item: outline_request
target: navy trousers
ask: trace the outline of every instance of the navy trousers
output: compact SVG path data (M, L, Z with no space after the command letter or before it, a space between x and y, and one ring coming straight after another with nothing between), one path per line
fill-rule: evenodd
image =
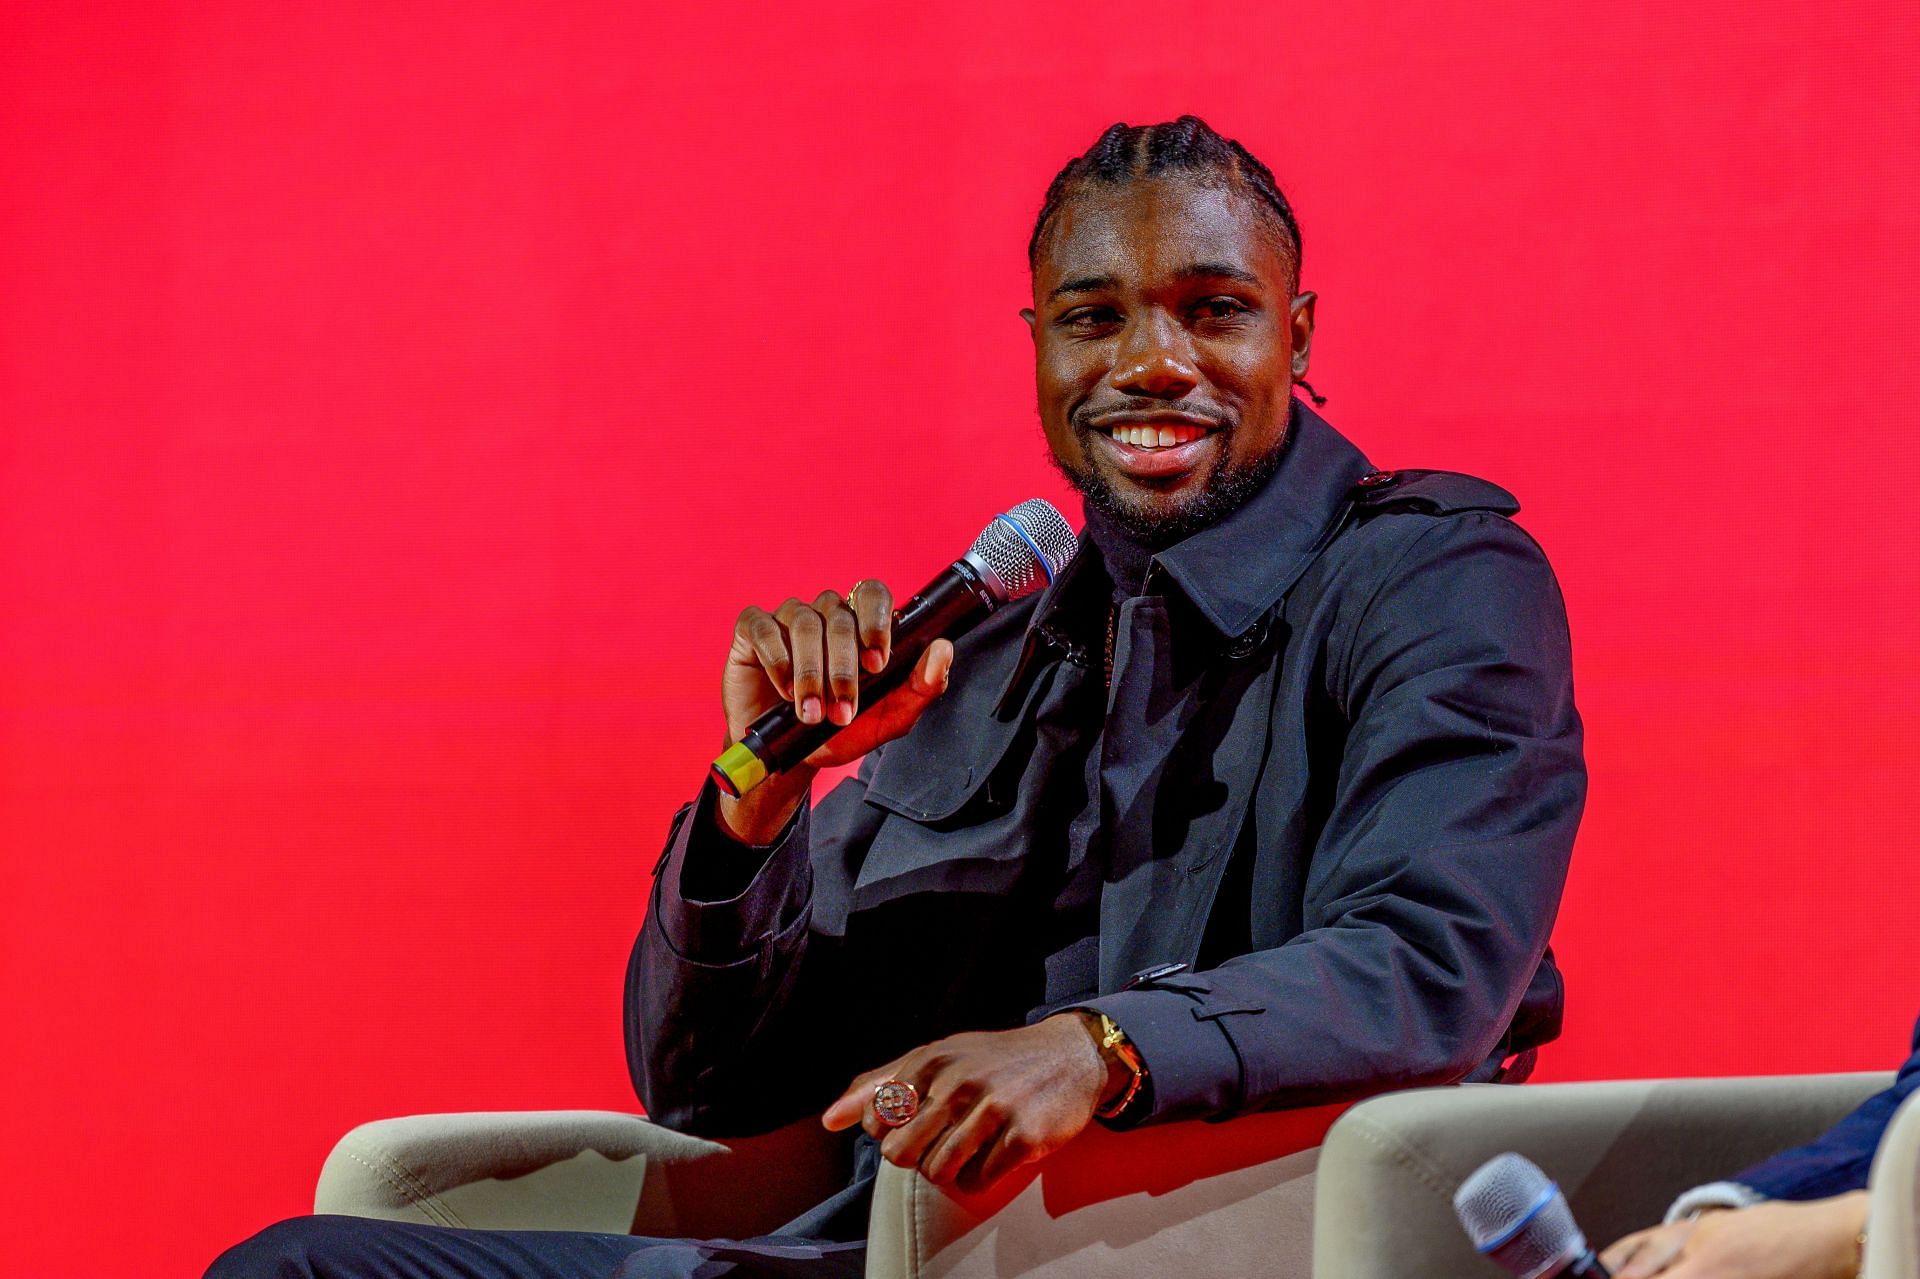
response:
M787 1235L740 1240L681 1240L555 1231L488 1231L380 1221L342 1216L312 1216L280 1222L222 1254L207 1272L207 1279L761 1279L859 1279L864 1270L865 1241L839 1243Z

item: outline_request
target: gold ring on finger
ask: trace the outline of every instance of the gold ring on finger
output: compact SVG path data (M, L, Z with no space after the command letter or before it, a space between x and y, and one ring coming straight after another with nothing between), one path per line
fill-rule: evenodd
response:
M907 1124L917 1115L920 1105L920 1097L914 1085L898 1079L889 1079L875 1086L872 1105L875 1116L882 1125L888 1128L896 1128Z

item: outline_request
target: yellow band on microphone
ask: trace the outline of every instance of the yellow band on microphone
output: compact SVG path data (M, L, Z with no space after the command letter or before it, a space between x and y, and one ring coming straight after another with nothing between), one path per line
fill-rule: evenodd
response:
M712 774L716 782L733 797L738 798L760 784L768 774L764 762L743 743L736 743L728 748L712 764Z

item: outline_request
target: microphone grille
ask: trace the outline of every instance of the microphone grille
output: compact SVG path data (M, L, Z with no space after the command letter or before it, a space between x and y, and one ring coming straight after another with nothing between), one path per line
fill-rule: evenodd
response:
M1038 498L1023 501L995 518L980 533L965 557L981 574L990 591L1005 604L1043 588L1073 558L1078 548L1078 537L1059 511L1049 502Z
M1541 1169L1521 1155L1509 1152L1489 1160L1463 1182L1452 1200L1459 1220L1477 1249L1511 1273L1529 1279L1550 1274L1587 1251L1586 1241L1563 1194Z

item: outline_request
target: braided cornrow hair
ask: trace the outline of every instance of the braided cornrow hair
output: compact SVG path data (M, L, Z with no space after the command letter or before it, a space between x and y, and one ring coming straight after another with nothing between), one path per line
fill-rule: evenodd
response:
M1171 122L1140 126L1117 123L1109 127L1085 153L1068 162L1050 184L1028 245L1030 269L1036 267L1039 250L1047 229L1063 203L1083 183L1117 184L1135 179L1178 173L1214 174L1237 183L1277 220L1296 276L1300 266L1302 243L1296 215L1268 168L1237 141L1224 137L1191 113Z
M1051 181L1028 244L1029 270L1037 269L1039 250L1050 223L1067 199L1084 183L1114 184L1166 174L1189 173L1218 177L1238 184L1276 221L1296 281L1302 260L1302 238L1295 213L1268 168L1239 142L1221 135L1196 116L1187 114L1174 121L1144 126L1111 125L1085 153L1068 162ZM1325 398L1303 379L1294 379L1316 405L1324 405Z

